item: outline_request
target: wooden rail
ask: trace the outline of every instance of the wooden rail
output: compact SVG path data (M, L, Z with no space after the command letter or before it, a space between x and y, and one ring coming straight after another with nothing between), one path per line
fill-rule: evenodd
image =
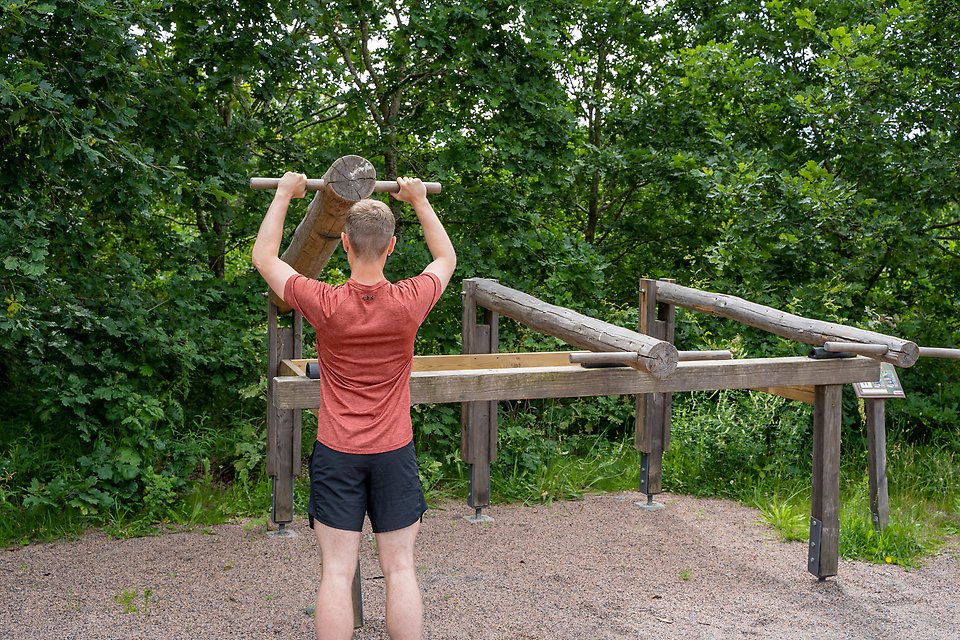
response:
M877 358L900 367L911 367L920 355L920 349L915 343L878 333L833 323L805 318L729 295L702 291L662 280L657 282L657 295L659 300L712 315L728 318L800 342L819 346L829 341L836 342L879 344L887 347L887 351Z
M625 351L638 353L641 358L637 368L643 368L657 378L662 379L669 377L677 367L678 353L672 344L595 319L562 307L550 304L517 290L506 287L492 280L480 279L470 279L475 285L475 300L480 306L517 321L526 326L542 333L556 337L573 346L594 351Z

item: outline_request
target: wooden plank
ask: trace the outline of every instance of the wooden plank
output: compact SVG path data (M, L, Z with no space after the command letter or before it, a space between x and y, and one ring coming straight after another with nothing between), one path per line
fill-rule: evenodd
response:
M816 360L804 357L791 357L687 362L679 364L674 375L663 381L649 374L629 368L590 369L572 366L452 371L415 372L411 379L412 404L423 404L485 400L528 399L698 391L724 389L780 387L820 384L843 384L878 380L881 366L875 359L862 357L843 359ZM274 397L278 407L289 409L315 408L319 406L319 380L288 376L274 379Z
M821 345L828 341L882 344L888 346L888 351L878 358L901 367L913 366L920 354L920 349L915 343L878 333L828 322L805 318L745 300L739 297L703 291L663 281L658 281L658 298L681 307L735 320L760 329L807 344Z
M477 304L511 318L530 328L565 341L572 346L593 351L633 351L639 353L644 367L655 376L661 378L669 377L676 367L678 357L676 348L672 344L598 320L559 306L549 304L522 292L504 286L492 280L470 279L474 287L474 294Z
M868 446L868 470L872 518L875 528L881 532L889 522L889 503L886 456L885 413L885 399L868 398L864 400Z
M813 464L811 502L811 517L820 522L820 533L819 546L813 538L810 542L810 564L818 569L813 572L820 579L837 575L839 553L840 461L840 438L842 418L842 385L815 385L813 451Z
M814 404L814 388L811 384L804 386L791 386L769 387L762 387L754 388L751 390L763 392L812 405Z
M273 410L276 427L275 433L276 461L275 473L273 477L273 521L278 524L293 522L294 463L296 426L296 420L301 416L301 412L277 407L274 402ZM288 358L293 355L293 327L280 327L277 332L277 351L280 356Z

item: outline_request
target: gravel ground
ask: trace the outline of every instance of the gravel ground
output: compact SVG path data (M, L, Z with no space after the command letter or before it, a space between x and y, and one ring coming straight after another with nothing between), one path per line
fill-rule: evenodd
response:
M426 612L426 638L526 639L609 638L960 638L960 549L956 545L931 557L917 570L840 560L839 576L821 583L805 571L806 543L780 543L769 529L757 524L758 512L735 503L662 494L665 510L644 513L634 505L642 494L622 492L544 506L493 506L494 524L471 525L461 518L470 512L462 502L446 502L427 512L417 553ZM312 597L319 570L319 552L305 521L294 526L295 537L267 537L265 527L239 523L137 539L117 540L96 531L77 540L0 550L0 638L112 639L131 638L312 638ZM386 638L383 616L384 589L371 536L365 534L361 554L366 621L356 639Z

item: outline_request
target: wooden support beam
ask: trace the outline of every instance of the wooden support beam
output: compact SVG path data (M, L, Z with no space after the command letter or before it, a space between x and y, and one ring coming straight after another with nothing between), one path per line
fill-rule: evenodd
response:
M371 163L360 156L351 155L340 158L333 163L324 175L324 188L317 191L291 241L281 258L301 274L313 278L317 277L340 243L340 236L350 207L357 202L370 196L375 186L376 171ZM272 291L271 299L277 306L280 313L286 313L291 309Z
M670 429L672 413L672 395L669 391L636 395L635 447L641 452L640 488L652 503L652 496L662 492L662 462L664 453L669 449ZM674 339L675 319L675 306L659 301L657 295L658 281L651 279L640 279L639 304L639 330L641 334L672 344Z
M867 398L863 400L865 409L868 450L868 471L872 519L874 526L878 531L882 531L889 522L889 502L886 457L885 410L885 400L881 398Z
M276 395L270 391L276 384L283 360L302 355L302 325L298 314L294 314L291 326L280 326L277 307L272 303L268 303L268 345L267 470L272 479L273 494L272 505L272 520L283 527L293 521L293 489L294 478L300 471L300 453L302 415L300 411L279 407L272 400Z
M815 386L812 489L811 498L811 528L808 558L808 570L822 580L828 577L837 575L839 552L840 460L840 439L842 416L842 385L832 384Z
M533 367L479 370L414 372L411 378L411 400L413 404L424 404L488 400L525 399L697 391L727 389L757 389L822 384L843 384L874 381L880 378L880 365L876 360L861 357L846 359L815 360L805 357L790 357L688 362L679 363L673 377L663 380L631 368L584 368L576 366ZM273 393L276 406L285 409L306 409L319 407L319 380L283 375L274 379Z
M572 346L593 351L632 351L640 354L644 368L655 376L662 379L670 376L676 367L678 359L677 350L672 344L607 323L556 305L549 304L527 294L486 279L472 279L465 281L474 283L476 300L479 305L513 319L528 327L563 340Z
M911 367L920 355L920 349L915 343L878 333L828 322L804 318L733 296L703 291L664 281L658 281L657 299L686 308L721 317L729 318L774 334L808 344L821 345L828 341L879 344L885 345L889 350L879 359L901 367Z
M496 459L498 431L498 402L494 399L480 402L465 402L461 404L461 459L469 465L467 504L475 510L474 520L482 520L482 509L490 506L490 465ZM498 350L499 320L497 312L484 310L482 323L477 319L476 281L464 280L461 296L462 302L462 350L467 357L483 354L493 354Z

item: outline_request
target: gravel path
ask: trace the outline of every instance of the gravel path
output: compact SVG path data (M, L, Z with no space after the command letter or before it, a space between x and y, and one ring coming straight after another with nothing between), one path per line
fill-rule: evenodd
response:
M665 510L645 513L633 505L642 494L623 492L545 506L494 506L494 524L470 525L461 518L469 511L462 502L446 502L427 512L417 552L426 611L426 639L705 638L960 638L960 548L942 551L915 570L840 560L839 577L820 583L804 570L806 544L779 542L770 530L758 524L757 511L734 503L662 494ZM0 639L85 639L312 638L310 610L320 557L307 523L297 523L291 538L266 537L264 528L241 523L138 539L116 540L96 531L79 540L0 550ZM364 535L361 554L366 623L355 639L384 638L383 588L371 535Z

